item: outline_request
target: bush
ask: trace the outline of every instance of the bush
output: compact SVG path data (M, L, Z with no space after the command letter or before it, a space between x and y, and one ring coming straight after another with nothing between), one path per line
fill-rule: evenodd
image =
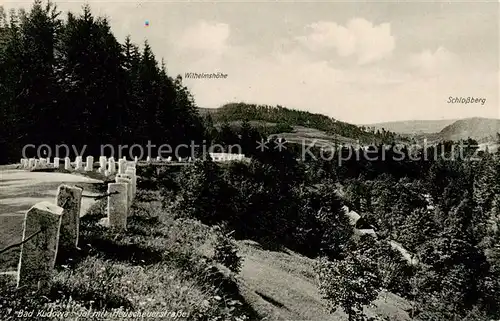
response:
M239 273L241 270L241 257L237 255L237 246L231 238L229 233L225 233L221 227L217 226L214 229L216 236L216 242L214 248L214 260L219 263L225 266L235 273Z

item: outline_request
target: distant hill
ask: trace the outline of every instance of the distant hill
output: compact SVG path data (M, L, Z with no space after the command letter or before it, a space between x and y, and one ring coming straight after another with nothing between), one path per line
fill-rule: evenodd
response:
M494 140L496 139L496 134L500 132L500 119L477 118L471 118L458 120L442 129L439 133L439 137L444 140L455 140L466 139L469 137L479 141Z
M423 120L401 121L381 123L366 125L364 126L392 131L407 137L412 137L418 140L426 138L430 142L434 142L447 140L451 140L455 141L463 139L472 138L476 140L480 143L487 143L496 142L496 133L500 133L500 119L493 119L476 117L457 120Z
M441 131L445 127L455 122L457 120L409 120L407 121L398 121L378 123L365 125L363 126L371 127L375 127L376 129L380 129L384 128L386 130L398 133L410 134L431 133L436 133Z
M483 144L490 144L497 141L495 133L500 133L500 119L476 118L470 118L458 120L419 120L399 121L362 125L356 125L340 121L325 115L290 109L280 106L272 106L241 103L231 103L218 108L199 108L199 113L203 115L210 114L216 127L225 122L237 127L244 120L248 120L253 126L270 127L279 125L291 129L279 133L289 142L299 143L304 141L308 144L315 141L317 146L331 146L333 142L349 144L355 144L358 140L362 143L378 143L384 140L388 142L406 140L403 138L414 138L419 141L425 138L430 143L446 140L456 140L472 138Z
M390 131L383 132L360 126L340 121L333 118L320 114L312 113L305 111L291 109L280 106L259 105L242 103L231 103L218 108L200 108L198 112L202 115L210 114L215 125L225 122L233 123L245 120L262 124L279 126L291 129L285 132L288 135L282 135L289 141L298 141L304 138L308 140L319 140L325 142L336 140L340 143L352 143L358 140L363 143L368 143L379 142L384 140L393 141L396 135Z

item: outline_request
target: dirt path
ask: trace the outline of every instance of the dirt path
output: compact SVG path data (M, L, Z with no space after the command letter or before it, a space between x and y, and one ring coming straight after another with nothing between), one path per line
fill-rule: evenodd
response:
M332 321L347 321L347 316L339 308L333 313L329 313L327 304L321 297L314 271L314 260L302 256L292 252L278 252L262 250L251 241L238 241L239 253L243 258L242 270L238 277L243 287L243 295L256 311L269 317L265 321L311 320ZM374 301L374 306L364 310L370 316L378 316L393 321L409 321L410 319L406 311L410 307L407 301L391 293L381 292L379 298Z

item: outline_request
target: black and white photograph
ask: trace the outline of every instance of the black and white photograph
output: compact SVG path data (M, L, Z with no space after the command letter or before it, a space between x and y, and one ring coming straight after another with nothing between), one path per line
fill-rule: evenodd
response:
M387 1L279 0L0 0L0 321L30 320L316 321L500 321L500 1L424 0Z

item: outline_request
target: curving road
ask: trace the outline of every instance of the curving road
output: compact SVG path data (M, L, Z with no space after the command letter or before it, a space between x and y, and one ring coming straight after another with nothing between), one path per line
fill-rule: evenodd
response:
M102 183L102 181L85 177L80 175L51 172L32 172L3 167L0 171L0 249L8 245L21 240L22 234L22 225L25 212L37 202L46 201L55 202L58 186L62 184L74 184L81 185L84 189L83 195L89 195L93 196L98 195L85 190L85 186ZM89 208L95 201L93 198L82 197L81 215L84 215Z

